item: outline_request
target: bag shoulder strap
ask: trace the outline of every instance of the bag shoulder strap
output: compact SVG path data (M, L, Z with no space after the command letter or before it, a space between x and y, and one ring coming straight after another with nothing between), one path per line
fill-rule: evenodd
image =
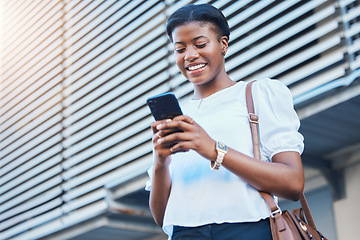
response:
M258 117L255 113L252 94L252 84L256 81L252 81L247 84L246 89L246 103L249 116L249 120L252 137L254 156L255 159L261 160L259 140L258 123ZM303 192L300 197L300 202L305 214L308 224L316 230L315 222L314 221L305 197ZM270 194L263 192L259 191L261 195L264 199L270 209L272 214L276 213L281 211Z

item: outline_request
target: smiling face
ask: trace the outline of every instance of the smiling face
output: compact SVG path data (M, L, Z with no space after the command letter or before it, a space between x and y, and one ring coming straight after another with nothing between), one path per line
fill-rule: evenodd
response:
M226 74L224 64L224 55L226 52L228 45L228 40L226 36L221 37L215 30L215 28L211 23L191 22L190 23L176 27L172 34L175 51L176 63L181 73L191 82L196 86L203 85L216 85Z

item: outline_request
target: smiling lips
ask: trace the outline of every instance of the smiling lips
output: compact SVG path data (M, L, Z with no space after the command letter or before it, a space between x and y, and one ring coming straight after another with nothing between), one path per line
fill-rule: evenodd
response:
M198 70L205 67L207 65L204 63L199 63L201 64L192 65L185 68L189 71L193 71Z

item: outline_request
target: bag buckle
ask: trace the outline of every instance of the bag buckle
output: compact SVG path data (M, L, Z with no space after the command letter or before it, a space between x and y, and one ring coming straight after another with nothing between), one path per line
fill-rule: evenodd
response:
M253 123L258 124L258 116L257 115L253 113L249 113L249 114L248 118L250 123Z
M274 218L276 213L278 213L282 214L282 212L280 208L278 208L278 209L270 213L270 215L273 219Z

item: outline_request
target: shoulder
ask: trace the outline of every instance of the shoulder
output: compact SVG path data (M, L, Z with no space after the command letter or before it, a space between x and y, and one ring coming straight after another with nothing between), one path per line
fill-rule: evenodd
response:
M286 92L290 92L290 91L286 85L280 81L276 79L264 78L265 79L256 80L253 84L255 90L258 90L273 93Z
M252 90L253 98L254 99L255 111L262 112L272 112L276 115L281 113L292 114L294 111L293 101L293 97L291 92L289 88L283 83L281 81L267 78L263 79L254 82Z
M285 84L280 81L275 79L265 78L264 79L258 80L253 83L252 92L254 96L254 102L256 98L257 99L271 100L273 101L277 99L280 100L282 99L288 101L290 100L292 103L292 94L290 90Z

